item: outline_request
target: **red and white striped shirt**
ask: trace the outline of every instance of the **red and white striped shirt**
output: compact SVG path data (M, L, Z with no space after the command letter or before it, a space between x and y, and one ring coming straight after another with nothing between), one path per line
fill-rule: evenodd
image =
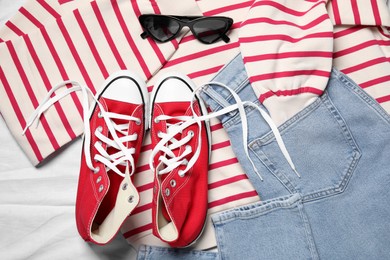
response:
M62 100L41 117L41 123L37 129L31 128L22 136L22 131L29 116L52 86L67 79L80 81L95 91L109 74L122 68L135 71L148 81L149 91L160 74L169 70L178 70L187 74L197 85L207 82L230 60L241 51L249 78L260 101L264 103L277 124L282 123L311 102L324 91L332 65L347 74L379 102L386 110L390 112L390 32L390 12L385 0L346 0L340 1L298 0L259 0L255 1L225 0L221 1L205 0L183 0L173 3L169 0L107 0L81 1L28 0L15 16L0 30L0 111L13 135L35 166L52 153L82 133L82 108L77 94ZM231 149L229 139L220 122L212 120L212 155L209 174L209 214L259 200L258 195L251 185ZM169 43L159 44L150 39L142 40L139 36L142 30L136 18L143 13L152 13L194 15L222 15L232 17L235 22L229 35L230 43L219 42L212 45L201 45L190 33ZM151 208L153 175L148 166L148 158L151 150L150 139L148 135L135 173L135 182L141 197L140 204L122 227L122 232L127 240L135 246L141 243L161 245L160 241L151 234ZM197 248L207 248L217 245L209 222L204 234Z
M389 54L390 48L389 30L390 22L390 12L385 0L308 0L304 1L284 0L275 1L271 0L254 1L246 19L241 25L239 36L240 47L248 74L253 87L260 100L268 109L274 121L278 124L282 123L311 102L324 91L330 72L331 66L335 66L354 80L379 102L386 110L390 112L390 62Z

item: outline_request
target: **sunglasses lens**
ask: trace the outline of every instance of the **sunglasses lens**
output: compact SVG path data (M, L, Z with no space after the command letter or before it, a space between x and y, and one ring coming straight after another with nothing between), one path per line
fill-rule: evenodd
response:
M194 24L193 26L194 32L199 40L200 40L205 43L212 43L216 41L222 37L226 32L227 31L229 26L227 21L222 20L218 19L202 19Z
M180 27L179 23L175 20L170 18L171 17L157 16L151 16L147 18L143 21L143 25L146 30L155 38L162 42L166 41L170 39L176 34L177 34L180 29Z

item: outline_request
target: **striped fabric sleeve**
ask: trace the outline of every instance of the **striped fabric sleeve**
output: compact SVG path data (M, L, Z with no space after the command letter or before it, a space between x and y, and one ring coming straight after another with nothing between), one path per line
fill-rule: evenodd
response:
M285 0L281 1L267 0L253 1L248 14L248 19L242 23L240 34L240 47L251 83L259 99L268 109L275 122L279 124L285 121L314 100L317 96L321 94L326 85L331 66L334 66L349 76L372 96L389 112L390 102L389 73L390 69L389 56L389 38L390 12L387 0L311 0L301 1Z
M25 136L21 135L23 129L29 116L46 94L51 87L67 79L75 80L85 84L95 92L109 74L119 69L130 69L140 74L145 81L164 65L178 47L177 43L160 45L150 39L144 40L140 36L142 29L137 18L142 13L155 13L160 12L160 8L165 8L155 1L142 0L138 1L98 0L90 2L63 17L52 6L41 0L31 1L42 6L38 8L30 8L22 7L19 12L25 21L13 25L12 30L19 37L0 43L0 98L5 101L0 103L0 110L9 128L14 136L34 165L41 161L60 147L80 135L82 131L82 108L78 96L74 93L69 97L59 102L42 117L42 123L36 128L29 128ZM182 11L198 14L200 9L191 0L193 10L188 10L188 5L184 2L177 5L177 12ZM46 19L43 23L40 12L45 9L45 15L52 16L50 22ZM26 34L22 25L29 24L34 28Z
M338 25L363 25L382 26L388 24L390 19L389 14L390 13L389 2L386 0L328 0L327 6L328 12L333 24Z
M314 100L317 96L321 94L326 86L332 65L333 35L333 27L326 10L325 1L321 0L310 0L306 1L286 0L279 1L271 0L256 0L251 6L246 20L241 26L239 42L245 65L252 85L260 101L266 106L275 122L279 124L285 121Z
M385 0L361 0L339 1L334 0L327 3L327 8L330 18L335 26L334 29L334 42L333 65L349 76L380 104L390 114L390 34L389 30L390 24L390 3Z
M70 13L77 6L81 6L81 0L69 2L69 4L62 6L60 4L57 0L34 0L36 1L27 0L23 6L19 9L11 19L7 21L5 25L0 30L0 38L4 41L13 40L25 34L29 33L44 24L49 24L54 22L60 16L66 15ZM28 15L30 14L36 18L36 22L32 22ZM88 1L83 1L84 5L88 4Z

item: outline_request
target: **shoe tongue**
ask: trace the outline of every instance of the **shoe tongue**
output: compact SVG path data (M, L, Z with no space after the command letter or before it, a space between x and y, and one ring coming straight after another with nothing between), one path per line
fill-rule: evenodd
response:
M104 98L104 102L106 103L108 111L109 112L125 115L129 115L131 116L134 111L139 105L140 104L134 104L121 101L114 100L106 98ZM115 119L113 120L118 120L116 119ZM124 121L122 120L121 120L119 121Z
M162 114L174 117L183 116L187 116L186 113L189 108L190 104L190 102L166 102L162 103L159 103L159 105L162 110ZM166 123L173 125L182 122L182 120L176 119L169 119L165 121L168 122ZM181 137L181 133L179 133L174 137L179 140ZM175 149L173 152L177 155L179 149ZM171 126L173 130L175 126Z
M190 104L190 102L165 102L163 103L159 103L159 105L162 109L163 110L163 114L171 116L181 116L185 115L185 114L189 108Z

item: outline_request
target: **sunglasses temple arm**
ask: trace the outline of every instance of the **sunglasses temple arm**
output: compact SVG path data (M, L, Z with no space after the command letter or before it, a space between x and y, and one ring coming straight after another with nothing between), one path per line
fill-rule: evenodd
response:
M227 43L231 40L230 39L226 34L222 34L221 37L222 40L226 43Z
M140 35L142 39L146 39L148 36L149 38L149 34L145 31L141 34Z

